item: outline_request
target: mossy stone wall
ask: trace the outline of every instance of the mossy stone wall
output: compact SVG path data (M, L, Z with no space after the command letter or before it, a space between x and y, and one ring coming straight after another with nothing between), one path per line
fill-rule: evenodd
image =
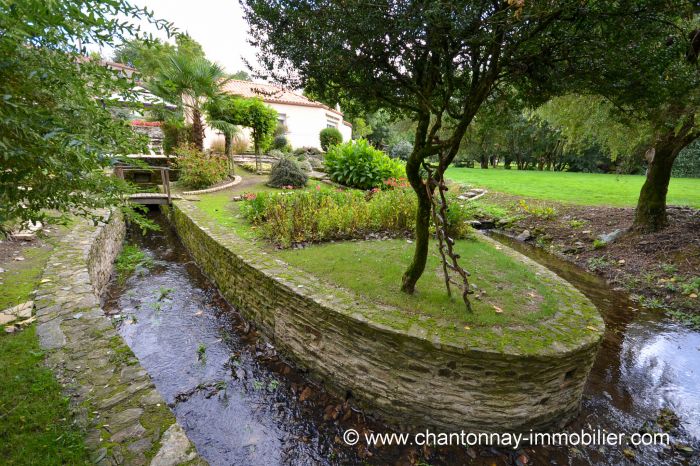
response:
M493 351L445 342L433 337L398 330L366 317L385 311L377 304L308 275L269 255L250 241L242 239L218 224L188 201L177 201L172 208L166 209L181 240L205 273L216 283L223 295L275 345L280 352L308 371L311 376L340 397L350 396L359 407L395 425L417 428L437 428L446 431L465 429L473 431L526 431L558 428L570 421L578 412L584 384L593 362L604 328L597 312L590 331L575 342L549 346L528 354ZM572 315L583 314L581 310L571 309Z

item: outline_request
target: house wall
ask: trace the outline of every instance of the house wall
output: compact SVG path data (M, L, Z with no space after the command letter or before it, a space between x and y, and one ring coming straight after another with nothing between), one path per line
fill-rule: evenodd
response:
M319 132L333 122L343 135L343 142L351 139L352 131L350 126L344 124L341 116L324 108L274 103L266 103L272 108L276 110L288 128L287 139L293 148L306 147L320 148ZM223 141L223 136L217 131L207 127L205 131L205 148L209 148L217 140ZM252 142L249 128L243 128L243 136Z

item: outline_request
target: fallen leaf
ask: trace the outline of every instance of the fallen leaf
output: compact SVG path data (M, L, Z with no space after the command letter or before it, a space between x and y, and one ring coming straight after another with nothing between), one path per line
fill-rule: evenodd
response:
M689 298L695 299L699 296L695 293L691 293L689 296Z
M465 331L466 330L470 330L471 328L468 326L464 326Z
M501 308L495 305L492 305L495 310L496 313L501 313L504 311Z
M309 398L312 394L312 389L311 391L310 387L306 387L301 393L299 397L299 400L303 402L304 401Z

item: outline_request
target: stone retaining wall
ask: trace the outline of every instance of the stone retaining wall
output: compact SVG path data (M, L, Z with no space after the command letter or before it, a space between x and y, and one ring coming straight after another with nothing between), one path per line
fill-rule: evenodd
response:
M147 374L100 307L100 297L110 278L113 262L120 249L125 233L125 225L121 215L115 214L107 224L96 226L80 219L67 235L61 239L48 261L35 299L38 336L42 347L47 353L46 361L70 398L77 421L86 431L86 441L93 462L100 465L175 465L190 461L197 464L204 463L199 457Z
M358 406L396 425L447 430L464 429L484 431L523 431L555 428L567 423L578 412L584 384L593 362L604 328L603 321L588 300L580 296L581 308L560 314L573 317L565 326L555 319L551 324L554 332L564 335L567 325L589 325L590 331L573 343L555 343L529 354L492 351L440 340L437 336L410 331L402 332L366 316L379 316L387 310L345 290L335 287L271 257L251 242L240 238L217 224L189 202L178 200L170 210L171 220L184 244L205 273L216 283L226 299L239 308L244 317L256 324L281 353L294 361L329 390L342 397L350 395ZM543 268L537 272L543 279L554 280L552 273Z

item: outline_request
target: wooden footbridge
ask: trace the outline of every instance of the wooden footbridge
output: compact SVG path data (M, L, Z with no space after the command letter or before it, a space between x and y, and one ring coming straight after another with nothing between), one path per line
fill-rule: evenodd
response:
M148 179L144 181L135 177L134 183L139 186L159 187L159 185L152 182L152 174L156 172L160 172L160 185L163 189L158 192L148 192L148 191L131 194L128 199L132 202L147 205L158 205L171 204L173 199L182 199L177 195L172 195L170 187L170 170L168 167L154 166L141 167L137 166L119 165L114 168L114 176L125 180L125 173L132 172L136 175L142 175L147 174Z

